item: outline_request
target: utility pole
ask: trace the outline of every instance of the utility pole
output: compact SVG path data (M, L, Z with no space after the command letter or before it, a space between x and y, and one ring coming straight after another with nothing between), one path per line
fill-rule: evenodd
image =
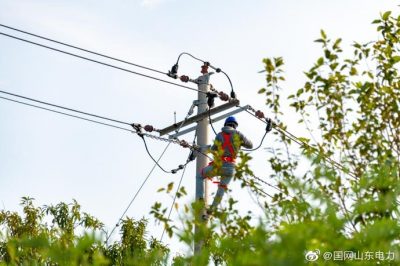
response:
M161 136L172 132L178 128L182 128L193 123L197 123L197 126L178 132L170 136L170 138L175 138L195 130L197 131L197 144L203 153L210 143L209 138L209 116L228 110L239 105L239 101L236 99L229 99L227 103L208 110L207 97L207 93L210 89L210 76L214 73L208 73L207 68L209 66L204 65L201 72L203 75L194 80L190 80L197 84L199 92L198 93L198 98L195 102L198 108L197 115L169 126L159 131L160 135ZM195 197L197 203L200 199L204 199L204 207L207 207L208 203L209 189L209 182L206 178L201 185L204 185L204 195L197 194L199 184L196 183L196 188ZM196 158L196 167L195 180L202 169L207 165L209 161L208 157L199 152ZM194 254L200 254L203 243L202 239L199 239L199 233L200 229L197 223L195 225L195 233ZM212 120L214 122L221 120L227 117L245 110L248 107L246 106L224 114ZM200 217L195 217L195 221L207 223ZM204 210L198 215L201 216L205 210Z
M210 73L207 73L207 68L202 68L202 76L198 77L197 81L198 89L199 89L198 96L198 115L204 113L208 112L207 98L206 93L208 92L209 88ZM197 144L200 148L202 152L205 151L206 147L209 143L209 138L208 117L204 117L202 120L198 121L197 128ZM201 184L196 183L196 194L195 196L196 202L200 202L200 199L204 198L204 207L208 206L208 198L209 182L206 178ZM197 157L196 164L196 175L198 175L203 168L206 167L209 161L208 158L200 153ZM199 254L204 241L198 240L199 231L199 227L196 222L194 237L195 235L194 252L195 254ZM202 222L201 214L205 212L205 210L202 210L199 215L201 217L195 217L195 220ZM198 191L204 191L204 195L199 194ZM197 186L204 186L204 190L197 187Z

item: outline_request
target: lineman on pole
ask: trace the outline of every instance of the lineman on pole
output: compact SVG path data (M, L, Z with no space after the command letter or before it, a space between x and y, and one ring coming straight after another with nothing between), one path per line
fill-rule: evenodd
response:
M203 219L207 220L211 214L215 211L221 201L224 194L227 189L229 184L235 173L235 165L237 154L242 146L246 148L251 149L253 146L252 142L243 135L240 131L236 130L238 123L235 117L231 116L225 120L224 126L221 130L221 132L216 135L214 143L211 147L211 151L213 151L215 161L210 162L208 166L204 167L197 176L196 181L198 183L196 187L202 191L198 191L198 195L204 195L204 180L207 178L211 179L213 177L220 176L220 181L218 182L218 190L211 205L203 216ZM269 119L269 130L270 132L272 126Z

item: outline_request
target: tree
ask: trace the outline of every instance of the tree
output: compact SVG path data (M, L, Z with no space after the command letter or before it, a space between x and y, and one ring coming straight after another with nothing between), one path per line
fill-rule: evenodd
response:
M75 200L70 204L62 203L52 206L35 207L32 198L24 197L21 203L23 210L23 216L15 212L0 211L0 232L4 233L0 238L0 265L124 265L164 265L167 258L168 249L158 241L154 239L147 241L145 237L147 221L143 219L139 221L127 218L121 222L121 240L108 245L101 241L101 235L104 231L103 225L99 220L80 210L80 206ZM83 231L82 235L78 231Z
M274 195L272 200L265 201L265 217L268 223L250 226L250 217L239 217L233 208L234 200L229 201L229 207L222 211L223 215L211 225L211 232L205 231L204 236L208 238L208 248L203 253L211 255L215 264L224 263L231 265L308 265L306 258L313 259L319 257L314 263L321 265L335 265L339 263L349 265L393 265L399 262L399 209L398 205L400 170L400 119L399 115L400 95L400 78L397 65L400 60L400 16L394 17L389 11L373 22L382 37L378 40L364 44L354 43L351 58L344 57L341 45L341 39L331 40L324 31L316 42L322 44L322 56L317 59L313 67L305 73L307 80L305 84L287 99L299 118L297 127L306 128L309 134L308 138L293 138L282 121L284 114L280 103L283 95L280 85L283 80L283 58L268 58L264 60L267 85L258 92L266 96L266 105L274 114L276 137L282 147L272 151L269 162L273 171L272 178L278 181L279 192ZM253 173L242 164L236 177L240 179ZM304 157L309 159L309 169L304 172ZM256 182L250 182L255 192L259 191ZM294 147L300 143L300 151Z

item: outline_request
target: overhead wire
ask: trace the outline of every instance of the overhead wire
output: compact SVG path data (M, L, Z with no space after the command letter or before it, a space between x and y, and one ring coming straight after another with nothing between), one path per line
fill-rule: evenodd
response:
M40 109L63 115L79 119L94 123L99 124L110 127L126 131L133 133L136 133L132 130L117 126L106 123L101 122L94 120L78 116L62 112L54 110L36 105L31 104L8 98L0 96L0 100L1 99L24 105Z
M171 143L170 141L166 146L156 162L153 166L148 174L138 189L126 208L125 209L123 213L120 217L118 221L113 228L110 233L107 237L105 242L107 246L108 245L108 241L117 227L121 224L120 223L137 197L140 192L157 166L157 165L164 155L169 147Z
M120 67L100 61L72 53L59 49L42 44L38 43L25 39L8 34L1 32L0 31L0 35L1 35L18 40L38 46L44 48L51 50L68 55L88 61L96 63L101 65L106 66L123 71L151 79L172 85L173 85L190 90L202 93L206 93L204 92L199 90L191 87L175 83L155 77L145 74L134 71L124 68Z
M271 198L272 200L273 198L273 196L263 190L262 189L251 184L250 181L247 180L243 178L239 179L244 182L246 185L252 189L253 189L259 194L266 198L267 197Z
M151 154L148 148L146 141L144 137L142 137L143 142L145 147L145 149L147 153L154 163L165 173L170 173L173 171L168 171L163 168L154 158Z
M145 146L146 151L150 157L163 172L167 173L171 173L175 174L178 171L182 169L189 163L188 161L183 165L179 165L177 169L175 169L168 171L163 168L154 158L151 154L148 148L146 141L143 137L143 133L139 132L138 131L138 135L141 136ZM193 113L193 111L195 106L193 103L186 116L175 131L177 133L178 133L187 120ZM203 152L199 151L197 152L201 152L201 153ZM189 143L188 146L190 146Z
M0 24L0 26L9 29L35 37L48 41L52 42L82 51L89 53L109 59L127 64L137 67L141 68L158 73L167 75L167 73L159 70L134 63L124 60L113 57L102 53L96 52L83 48L63 42L59 41L46 37L26 31L9 26L2 24Z
M179 54L176 64L179 64L180 59L182 55L187 55L198 61L202 62L203 63L207 62L203 60L198 58L187 52L183 52Z
M145 145L146 150L148 154L154 162L154 165L150 172L138 190L135 194L128 206L125 210L123 214L120 218L119 220L120 222L127 212L140 191L144 185L147 181L151 174L154 170L157 165L163 172L167 173L171 173L173 171L166 171L159 163L169 146L169 145L174 142L168 142L168 144L162 153L160 157L156 161L149 151L146 142L144 138L142 137L143 140ZM188 113L176 131L177 132L179 132L182 127L193 111L193 105L192 105ZM119 225L119 221L113 228L110 234L107 238L106 243L107 245L108 241L112 234ZM183 173L185 172L186 167L189 162L189 160L188 159L186 163L183 167ZM140 133L138 134L142 134L144 133ZM181 179L183 176L183 174L182 175ZM196 138L196 133L195 136Z
M213 131L216 136L217 134L217 133L213 125L213 123L211 117L211 110L209 107L208 112L209 124L210 124Z
M278 187L269 183L262 179L256 176L252 175L250 176L252 177L260 182L262 182L264 184L277 190L280 192L282 192L282 190Z
M226 78L227 78L231 88L231 96L232 98L236 98L236 94L234 91L233 83L232 82L229 76L226 72L219 68L213 66L208 62L199 58L194 56L191 54L187 52L181 52L183 53L179 54L177 61L174 67L176 66L177 67L179 63L179 61L182 55L187 55L198 61L203 62L201 63L206 64L212 68L218 73L220 72L224 74ZM177 68L176 69L177 71Z
M325 160L330 163L333 167L343 172L348 174L350 176L355 179L357 179L356 175L343 167L341 164L323 154L320 153L316 148L301 140L294 135L288 131L280 127L276 124L272 127L280 133L284 135L288 138L302 147L304 146L309 148L316 155L320 156ZM261 119L251 112L246 108L241 106L238 107L244 110L248 113L262 122L266 124L267 122Z
M281 193L283 194L287 194L288 197L293 199L293 197L289 195L284 191L282 189L275 185L273 185L269 183L261 178L254 175L251 175L251 177L264 184L270 187L275 189Z
M132 126L132 123L130 123L114 119L102 116L96 115L91 113L85 112L71 108L62 106L39 100L24 96L9 92L1 90L0 89L0 93L6 94L12 96L23 99L42 104L58 108L74 112L94 117L99 118L113 122Z
M249 152L257 150L261 147L266 136L268 132L269 131L266 131L263 136L261 140L259 145L255 148L251 149L242 149L242 151Z
M139 132L129 129L98 121L97 120L89 119L84 117L71 114L40 106L4 97L0 97L1 99L24 105L36 108L55 113L71 117L106 126L111 127L130 132L131 133L139 135ZM101 116L62 106L39 100L7 92L0 90L0 93L4 93L13 96L38 103L70 111L110 121L124 124L132 126L140 126L140 124L130 123L125 122L102 116ZM140 135L157 140L176 144L182 146L182 142L186 143L186 141L177 139L170 139L161 137L146 133L140 133ZM186 146L190 149L203 154L207 157L207 155L198 150L198 146L188 144L184 146Z
M187 164L185 164L182 174L179 181L178 186L175 193L170 209L168 214L168 218L167 218L169 221L173 208L173 207L176 201L177 196L181 186L182 182L186 169ZM164 235L166 230L166 228L164 228L161 236L160 241L162 241ZM195 141L197 136L197 132L196 132L193 140L193 144L195 144ZM189 162L192 154L192 151L188 156L187 162Z

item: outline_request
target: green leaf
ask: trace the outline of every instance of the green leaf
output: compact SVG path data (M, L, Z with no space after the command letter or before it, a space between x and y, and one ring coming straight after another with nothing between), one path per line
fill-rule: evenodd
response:
M283 58L281 57L276 57L278 58L274 58L275 62L275 66L278 67L283 65L284 63Z
M353 76L358 74L357 69L353 67L352 67L350 71L350 75Z
M338 49L340 44L342 40L341 38L338 38L335 42L333 46L333 49Z
M321 29L321 31L320 31L322 39L326 40L327 36L325 32L323 32L325 31Z
M167 189L167 193L171 192L172 188L173 190L174 182L172 182L168 184Z
M391 11L389 11L385 12L382 16L382 19L385 21L387 21L390 15L391 15Z
M399 62L400 60L400 56L393 56L392 59L394 63L394 64Z
M303 137L298 137L298 140L304 143L309 143L310 139Z
M296 95L299 96L304 92L304 89L302 88L298 90Z

